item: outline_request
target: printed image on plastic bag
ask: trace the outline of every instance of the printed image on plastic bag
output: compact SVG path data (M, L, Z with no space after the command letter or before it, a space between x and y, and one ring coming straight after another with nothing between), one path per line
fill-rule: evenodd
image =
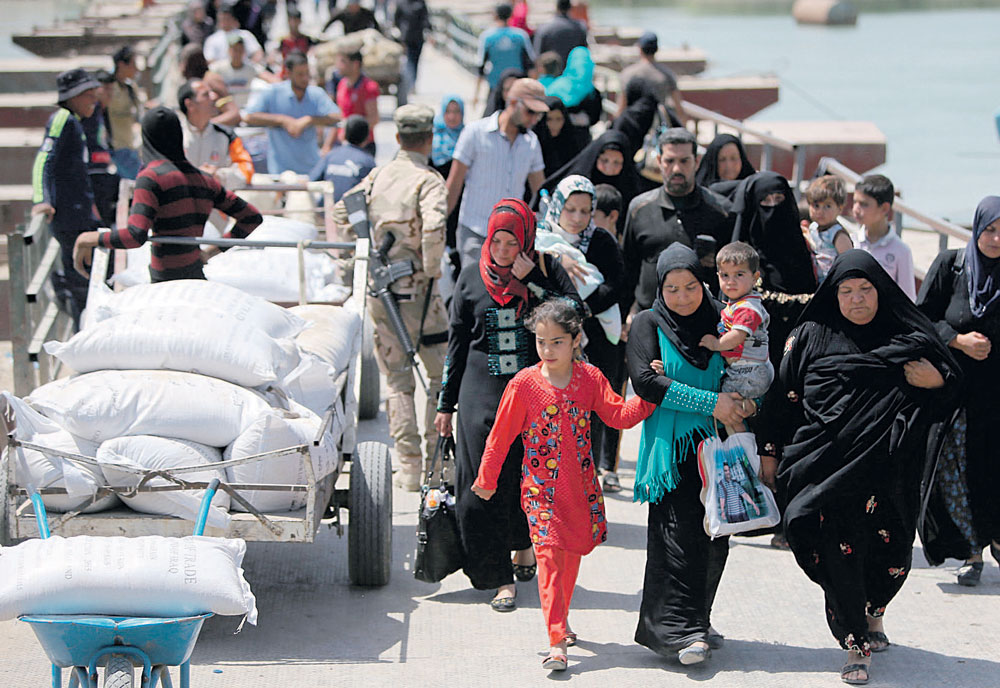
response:
M780 514L773 494L759 479L760 460L757 454L754 436L749 433L737 433L723 440L717 437L710 437L701 442L698 449L699 465L702 482L701 498L705 506L705 531L712 538L774 526L780 521Z
M751 514L755 517L768 516L768 506L761 491L749 476L753 474L750 462L740 445L728 450L720 450L715 453L717 483L716 488L716 497L718 501L720 514L724 522L732 524L751 520Z

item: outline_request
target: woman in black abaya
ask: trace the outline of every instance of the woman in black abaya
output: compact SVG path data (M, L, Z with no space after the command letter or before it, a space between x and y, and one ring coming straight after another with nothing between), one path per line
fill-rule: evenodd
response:
M504 110L506 106L506 95L513 82L520 78L528 76L523 71L517 68L507 68L502 72L496 86L489 92L483 114L484 118L490 116L496 112Z
M1000 467L991 438L992 423L996 422L996 394L1000 384L1000 245L1000 196L990 196L981 201L974 216L973 236L966 248L942 252L931 266L918 297L918 308L934 322L937 332L952 350L966 375L958 412L937 428L931 447L920 532L927 561L937 565L949 557L966 560L958 575L958 583L969 586L978 584L983 568L982 549L989 544L994 559L1000 562L1000 503L994 491L1000 480Z
M706 187L728 197L738 187L738 182L754 174L756 170L750 162L741 140L732 134L718 134L707 147L696 172L696 184Z
M782 358L784 342L817 287L812 260L801 231L797 205L787 180L774 172L758 172L741 181L734 193L734 211L737 216L732 240L748 242L759 253L762 284L762 302L770 317L768 329L770 359L777 370ZM773 476L781 456L781 447L790 437L791 429L787 422L787 402L779 381L775 380L765 397L762 411L752 424L758 445L765 482L773 486ZM776 546L787 546L779 533L771 543Z
M580 142L569 122L569 114L567 109L560 98L553 96L546 96L543 100L550 109L534 128L542 150L546 177L550 176L565 165L580 153L585 144Z
M825 593L827 622L836 640L849 654L840 676L847 683L867 683L872 653L889 648L881 619L909 573L919 500L919 481L929 425L955 402L962 372L926 317L920 313L870 254L854 249L839 256L787 341L780 375L795 409L797 429L791 442L786 445L778 476L786 535L800 567Z
M639 178L631 157L634 151L627 135L615 130L609 130L588 145L573 159L545 180L542 187L552 193L562 179L571 175L582 175L591 180L595 186L604 183L614 186L622 195L623 207L627 209L629 203L639 192ZM619 218L618 229L621 236L627 212L622 212ZM537 197L532 205L537 208Z

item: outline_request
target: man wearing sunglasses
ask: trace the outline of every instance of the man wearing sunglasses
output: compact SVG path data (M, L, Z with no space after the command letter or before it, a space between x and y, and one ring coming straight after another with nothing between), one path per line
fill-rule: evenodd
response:
M545 89L536 79L522 78L514 82L509 91L505 110L467 125L459 136L453 155L453 162L447 182L449 214L461 199L458 221L457 245L462 265L478 262L486 233L487 220L494 205L503 198L523 198L526 182L533 195L544 181L544 164L539 141L532 129L550 108L544 103Z

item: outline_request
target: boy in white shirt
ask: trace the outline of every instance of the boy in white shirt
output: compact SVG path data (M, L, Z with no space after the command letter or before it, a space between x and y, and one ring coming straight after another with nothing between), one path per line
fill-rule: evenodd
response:
M853 215L856 222L861 225L863 234L858 243L859 248L872 254L889 275L913 302L916 298L916 292L912 254L910 249L897 234L891 231L890 223L894 193L894 187L891 181L882 174L866 175L855 187L853 198Z

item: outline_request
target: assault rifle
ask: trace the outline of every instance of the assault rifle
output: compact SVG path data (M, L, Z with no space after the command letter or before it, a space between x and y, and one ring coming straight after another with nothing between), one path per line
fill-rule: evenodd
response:
M428 387L421 374L416 362L417 351L401 316L395 294L391 290L391 285L399 279L414 274L413 262L408 260L389 262L387 255L396 239L395 235L388 231L379 247L370 249L368 272L369 294L379 299L387 314L393 330L420 382L427 392ZM368 215L367 199L363 190L360 189L343 197L345 206L352 229L359 237L371 239L371 227Z

